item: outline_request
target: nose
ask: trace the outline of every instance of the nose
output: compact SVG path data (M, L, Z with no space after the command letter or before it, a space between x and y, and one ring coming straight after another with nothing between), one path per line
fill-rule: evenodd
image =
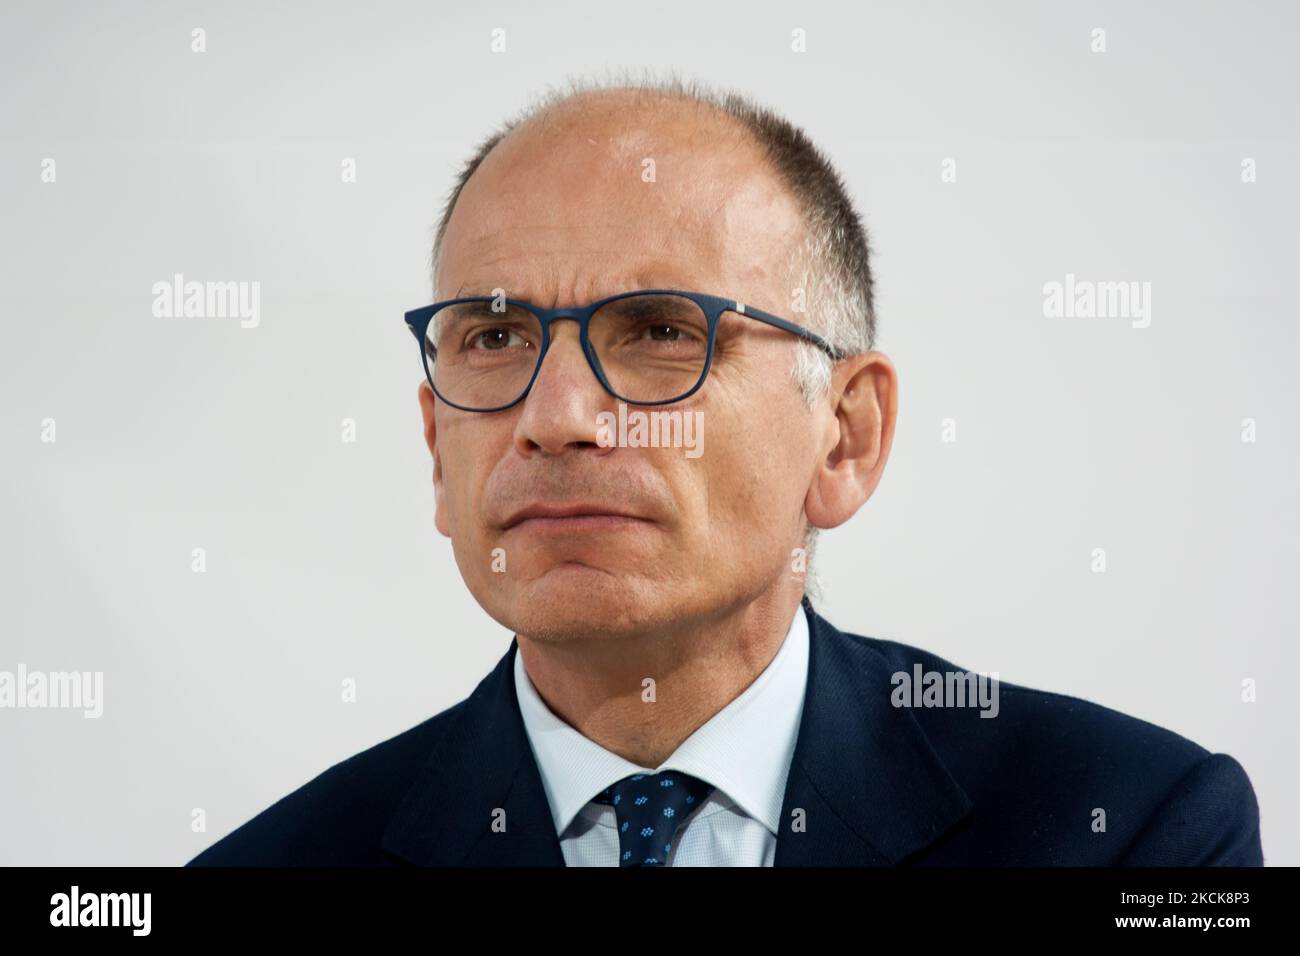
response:
M549 344L516 424L515 445L522 455L559 455L573 451L604 455L613 449L598 445L599 412L612 410L612 398L598 381L583 351L576 316L562 314L554 318L575 320L558 322L553 319Z

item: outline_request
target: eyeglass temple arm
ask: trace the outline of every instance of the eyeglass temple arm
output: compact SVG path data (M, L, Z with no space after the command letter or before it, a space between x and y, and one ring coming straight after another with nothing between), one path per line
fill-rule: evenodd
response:
M804 327L752 306L751 307L737 301L734 306L729 306L724 309L748 317L791 333L811 343L829 355L834 361L842 357L836 349L820 335Z

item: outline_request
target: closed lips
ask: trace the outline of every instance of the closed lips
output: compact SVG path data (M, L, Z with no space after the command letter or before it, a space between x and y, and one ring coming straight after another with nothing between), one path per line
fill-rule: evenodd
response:
M526 507L511 515L503 526L507 530L526 521L553 521L557 523L580 523L583 519L613 521L646 520L636 515L607 506L595 505L545 505L539 504Z

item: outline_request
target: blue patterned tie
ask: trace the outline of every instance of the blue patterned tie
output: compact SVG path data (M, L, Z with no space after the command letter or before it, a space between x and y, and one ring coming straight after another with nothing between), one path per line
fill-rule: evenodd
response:
M691 812L703 803L715 788L701 779L679 771L668 770L653 774L636 774L618 781L593 798L594 802L614 805L616 814L620 847L619 866L665 866L678 827Z

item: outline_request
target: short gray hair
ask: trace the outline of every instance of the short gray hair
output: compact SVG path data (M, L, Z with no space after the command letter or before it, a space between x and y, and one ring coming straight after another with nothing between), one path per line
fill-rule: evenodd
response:
M866 229L838 172L826 156L799 127L741 93L683 79L671 72L661 79L648 72L638 76L624 70L610 79L572 78L547 92L480 142L469 159L464 162L442 208L431 255L431 274L436 289L447 225L462 190L489 152L517 127L587 93L629 89L652 99L684 100L708 108L747 131L805 214L805 237L789 261L791 309L809 316L802 323L819 332L841 355L860 354L874 349L876 326L869 244ZM791 374L810 407L829 390L833 360L810 343L799 341ZM817 601L820 589L810 563L818 532L810 524L805 533L806 592Z

